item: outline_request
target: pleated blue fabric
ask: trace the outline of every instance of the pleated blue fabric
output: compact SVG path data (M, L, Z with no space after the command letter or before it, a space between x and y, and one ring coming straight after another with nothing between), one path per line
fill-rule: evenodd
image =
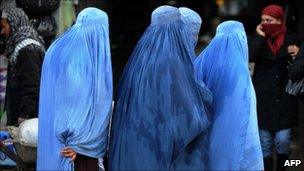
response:
M194 62L197 78L204 82L213 94L213 110L210 117L210 126L208 139L209 143L208 151L209 155L207 170L263 170L263 161L258 132L255 91L252 83L249 71L248 62L248 50L246 34L242 23L235 21L227 21L220 24L217 28L216 35L208 46L203 51Z
M54 42L48 50L43 64L40 94L39 121L38 150L37 170L74 170L73 163L69 158L61 157L60 150L65 147L70 147L76 152L80 154L95 158L101 158L105 155L107 143L108 129L112 100L112 71L109 38L108 17L106 13L96 8L86 8L78 15L76 23L67 31Z
M206 136L205 132L209 125L206 108L203 101L204 91L195 78L192 60L189 52L188 33L181 19L181 15L178 8L167 6L162 6L153 11L150 27L148 27L135 48L126 66L120 82L118 93L118 99L115 106L112 124L109 158L109 170L176 170L180 169L201 170L205 169L206 147Z

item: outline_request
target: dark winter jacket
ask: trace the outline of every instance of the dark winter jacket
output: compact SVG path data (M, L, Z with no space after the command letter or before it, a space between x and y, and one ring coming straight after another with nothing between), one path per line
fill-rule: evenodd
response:
M17 58L17 62L14 64L9 64L8 69L7 83L6 94L6 105L7 121L7 125L14 125L18 123L18 117L23 118L31 118L38 117L38 110L39 92L41 69L42 63L44 56L44 48L37 45L31 44L21 49Z
M248 40L249 46L249 54L250 62L255 62L255 67L253 77L253 83L255 88L257 99L257 106L259 129L262 129L274 131L285 129L296 125L298 109L298 101L296 97L285 93L285 90L288 79L288 69L290 65L292 60L290 56L287 52L287 47L298 42L291 36L286 34L283 46L281 47L276 57L267 45L266 38L258 35L257 35Z
M294 81L298 81L304 78L304 42L300 48L299 54L297 56L293 62L294 63L290 66L289 71L289 75L291 80Z

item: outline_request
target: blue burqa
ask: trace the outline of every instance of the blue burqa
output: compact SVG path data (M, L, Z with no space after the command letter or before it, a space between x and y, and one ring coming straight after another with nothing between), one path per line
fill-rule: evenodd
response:
M188 32L187 38L188 38L189 49L188 50L191 56L192 61L194 62L196 58L195 49L195 47L197 43L201 25L202 24L202 20L198 13L186 7L180 7L179 10L181 15L181 19L187 32ZM198 84L200 84L203 95L203 101L208 113L212 110L212 94L208 88L206 86L204 82L199 79L197 79Z
M205 159L206 151L204 131L209 125L202 97L203 93L202 87L197 83L194 73L194 69L189 51L187 32L183 24L179 10L177 8L168 6L163 6L156 9L152 14L152 19L151 24L146 30L134 50L121 78L118 95L118 99L115 106L112 125L109 158L109 170L170 170L174 169L201 170L205 168Z
M203 81L213 94L213 111L210 118L209 143L208 151L209 155L208 166L208 170L263 170L263 161L258 132L256 105L256 100L255 93L250 76L248 64L248 50L246 34L242 24L236 21L227 21L220 24L217 28L216 35L211 42L195 61L195 67L198 79Z
M40 94L39 121L38 148L38 153L37 170L73 170L73 162L68 158L60 156L60 150L65 147L70 147L77 153L94 158L101 158L105 155L107 143L108 129L112 99L112 71L110 53L108 22L108 18L106 13L96 8L85 8L78 16L75 24L52 44L48 50L43 64Z

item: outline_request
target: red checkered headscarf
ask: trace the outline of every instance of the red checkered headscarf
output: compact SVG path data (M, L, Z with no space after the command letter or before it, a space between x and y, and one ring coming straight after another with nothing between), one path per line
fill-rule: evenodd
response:
M262 24L263 31L264 31L267 38L267 43L269 47L276 56L278 52L282 45L283 45L286 31L285 20L285 14L283 10L280 6L276 5L270 5L266 7L265 7L262 12L262 15L267 15L281 20L283 22L280 24L265 24L267 23Z

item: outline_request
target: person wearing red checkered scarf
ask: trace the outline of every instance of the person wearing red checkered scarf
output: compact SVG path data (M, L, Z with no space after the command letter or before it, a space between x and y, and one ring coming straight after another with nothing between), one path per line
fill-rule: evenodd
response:
M284 163L288 158L290 153L291 137L291 128L297 125L298 109L298 102L296 97L286 93L285 90L288 79L288 68L292 60L298 53L299 49L296 45L298 43L295 37L287 33L285 22L285 14L283 8L277 5L268 5L261 11L261 23L257 26L256 31L257 34L251 39L249 39L249 57L251 62L255 63L255 66L252 80L255 88L257 100L257 110L258 116L259 132L264 161L264 167L266 171L273 170L273 147L274 147L277 155L276 166L277 170L285 170Z

